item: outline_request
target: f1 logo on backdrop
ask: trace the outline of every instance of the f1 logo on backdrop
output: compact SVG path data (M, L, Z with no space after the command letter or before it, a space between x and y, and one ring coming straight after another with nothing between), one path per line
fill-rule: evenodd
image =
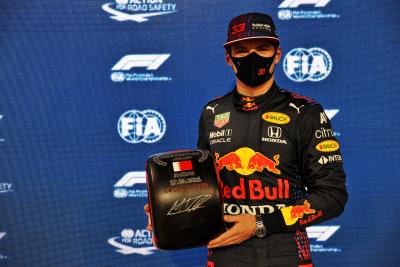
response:
M162 15L169 14L176 12L176 3L169 3L164 0L115 0L115 3L112 2L103 4L102 9L107 13L111 14L110 18L121 22L124 21L132 21L140 23L148 21L150 17Z
M296 8L301 5L313 5L316 7L324 7L332 0L284 0L279 6L279 8Z
M312 226L306 228L308 236L311 239L316 239L316 241L326 241L335 234L335 232L339 230L340 228L340 226Z
M163 116L158 112L154 110L146 110L142 111L134 110L129 110L122 114L118 122L118 132L121 138L125 141L129 143L135 144L143 142L144 143L154 143L160 140L164 135L166 131L166 122Z
M162 76L158 77L154 75L153 71L158 70L163 63L172 55L170 54L131 54L123 57L112 67L111 80L115 82L132 81L169 81L173 78ZM133 69L135 68L147 70L149 72L142 73L132 72L128 72Z
M125 174L114 186L114 197L119 199L124 198L148 198L147 189L134 185L146 185L146 173L143 171L132 171Z
M310 81L317 82L323 80L328 77L332 69L333 62L331 57L327 51L321 48L315 47L310 49L300 48L295 48L288 52L284 59L283 66L284 71L287 77L291 80L295 82L299 82Z
M113 71L122 70L129 70L136 67L144 67L148 70L157 70L170 56L170 54L138 54L136 55L127 55L121 58L112 68Z
M146 179L145 175L146 175L144 171L133 171L125 174L114 186L117 187L131 187L135 185L136 184L146 184Z
M323 19L337 19L341 17L341 15L337 13L331 13L333 12L325 13L321 10L326 7L331 0L285 0L279 5L278 18L282 20L296 20L300 19L303 20L314 19L318 20Z
M340 226L338 225L335 225L331 226L315 226L307 227L306 229L308 236L310 240L310 246L311 252L330 253L335 253L342 252L342 249L338 247L329 247L325 244L329 244L328 241L340 228Z

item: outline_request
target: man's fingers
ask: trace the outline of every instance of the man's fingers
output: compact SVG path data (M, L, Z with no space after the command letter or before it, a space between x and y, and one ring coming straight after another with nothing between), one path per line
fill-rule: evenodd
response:
M224 216L224 221L227 222L234 222L238 221L237 218L237 216L227 215Z
M150 208L149 204L145 204L144 206L144 210L148 218L148 224L146 228L149 231L153 231L153 229L151 223L150 212Z
M209 244L210 245L214 245L223 241L231 234L227 232L231 231L229 229L228 231L222 234L216 238L210 241Z
M242 242L244 240L242 240L236 235L232 236L229 236L219 241L217 239L215 242L211 243L209 243L208 248L212 248L226 246L237 244Z
M150 214L151 216L150 211L150 207L147 203L144 207L144 210L147 216L150 218Z
M250 222L256 219L250 215L246 215L242 214L244 215L239 215L235 216L227 215L224 216L224 220L229 223L234 223L234 226L227 231L208 243L208 248L212 248L232 245L234 244L238 244L242 242L250 237L252 232L249 231L250 227Z
M147 214L148 213L150 212L150 208L149 204L145 204L144 206L144 210Z
M213 245L218 244L224 242L226 242L226 240L230 240L231 238L236 236L237 232L237 231L234 226L227 231L222 234L216 238L210 241L209 244L209 245Z

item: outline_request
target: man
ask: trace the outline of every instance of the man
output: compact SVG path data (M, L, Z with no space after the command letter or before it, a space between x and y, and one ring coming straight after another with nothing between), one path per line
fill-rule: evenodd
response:
M277 266L312 266L308 239L305 227L333 218L341 214L347 200L344 171L338 143L334 137L329 120L320 105L311 99L279 88L274 81L274 70L281 57L278 35L271 17L260 13L249 13L235 17L229 24L227 41L224 45L226 52L226 61L236 74L236 86L234 90L223 97L210 102L203 109L200 120L198 148L210 151L215 160L224 202L225 221L231 226L227 231L208 243L208 267Z
M226 52L226 61L236 74L236 88L223 97L208 103L203 110L200 121L198 148L209 150L214 157L221 181L221 187L224 199L224 208L226 221L233 224L232 228L208 243L209 251L208 267L231 266L312 266L309 245L305 227L315 224L340 215L344 208L347 198L344 172L338 143L334 137L329 120L320 105L311 99L279 88L274 81L274 70L282 55L276 30L271 17L260 13L249 13L235 17L229 24L227 41L224 45Z

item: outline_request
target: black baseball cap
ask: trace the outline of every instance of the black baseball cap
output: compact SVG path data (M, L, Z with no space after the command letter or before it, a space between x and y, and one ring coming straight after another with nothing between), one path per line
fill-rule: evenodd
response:
M268 39L275 42L279 45L279 38L277 34L276 28L271 16L263 13L248 13L237 16L230 21L228 29L227 40L224 46L226 48L236 42L244 40L257 38Z

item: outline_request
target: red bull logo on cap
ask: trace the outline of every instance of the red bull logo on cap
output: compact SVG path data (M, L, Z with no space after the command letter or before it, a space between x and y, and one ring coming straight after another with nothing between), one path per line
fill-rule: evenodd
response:
M280 170L275 167L279 165L279 155L274 155L273 160L267 157L260 152L256 152L252 149L247 147L242 147L233 152L231 152L225 155L220 157L219 153L215 153L215 156L217 167L218 172L224 168L230 171L234 171L233 170L242 175L250 175L256 171L261 172L265 169L273 173L277 174L281 174Z

